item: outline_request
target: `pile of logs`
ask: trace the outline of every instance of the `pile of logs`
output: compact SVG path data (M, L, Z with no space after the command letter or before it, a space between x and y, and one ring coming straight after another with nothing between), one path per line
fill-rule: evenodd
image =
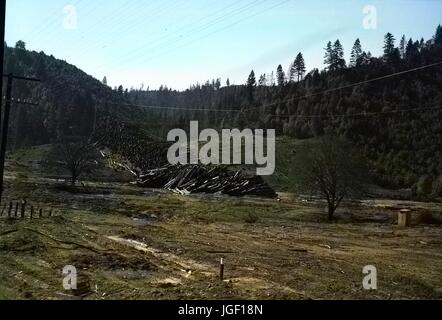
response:
M183 194L205 193L210 194L220 193L232 196L241 196L250 195L273 198L277 196L275 192L260 176L250 177L246 177L239 171L234 172L222 167L209 167L198 165L171 165L148 171L140 176L137 182L137 186L148 188L162 188Z
M272 198L277 196L274 190L260 177L246 177L239 171L234 172L222 167L210 167L198 165L168 165L167 152L171 144L170 142L166 143L156 142L144 137L138 129L115 121L108 117L99 122L94 138L100 142L100 146L109 149L114 153L122 156L127 160L127 164L120 165L138 177L137 186L149 188L162 188L183 194L206 193L210 194L219 193L234 196L252 195Z
M171 144L151 141L151 139L145 137L142 132L138 132L136 128L133 128L123 123L120 123L110 119L107 119L107 121L103 121L98 124L94 137L97 142L98 140L101 148L109 148L113 153L121 155L131 164L131 168L133 172L140 173L150 169L160 167L167 164L167 152Z

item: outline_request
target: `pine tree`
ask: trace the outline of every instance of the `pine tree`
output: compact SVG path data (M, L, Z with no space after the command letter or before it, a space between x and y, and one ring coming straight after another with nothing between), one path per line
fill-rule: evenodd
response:
M362 51L361 43L360 42L359 37L355 42L351 52L350 64L352 67L356 67L361 65Z
M254 71L252 70L248 78L247 83L247 89L249 102L252 102L253 100L254 92L256 85L256 79Z
M333 66L333 70L342 69L346 67L346 63L344 57L344 50L339 40L340 39L337 39L334 44L333 47L332 56Z
M306 68L304 59L302 53L298 53L297 57L296 57L294 65L295 69L295 74L297 75L298 81L298 82L303 79L303 77L306 71Z
M369 65L371 61L372 57L372 55L370 51L367 52L363 51L361 55L360 61L360 65Z
M226 86L229 87L230 87L230 80L228 77L226 81Z
M326 50L324 63L327 65L329 70L332 71L339 69L345 68L346 64L344 57L344 50L338 38L332 46L332 42L328 42L327 47L324 49Z
M419 49L424 49L425 45L425 41L423 37L422 37L419 44Z
M221 88L221 79L219 78L217 78L215 82L215 89L218 90Z
M252 70L248 78L247 83L247 87L252 87L256 86L256 80L254 71Z
M434 44L440 46L442 46L442 26L440 25L437 26L436 32L433 38Z
M406 59L408 62L413 64L416 63L419 57L418 41L414 42L413 42L412 38L410 38L407 44L406 49Z
M395 40L394 36L390 33L387 33L384 38L384 44L383 48L384 50L384 58L387 60L389 60L392 56L394 52L395 46Z
M285 75L283 69L281 65L279 65L277 69L277 83L280 87L284 86L285 80Z
M331 41L329 41L325 49L324 64L330 69L332 69L333 61L333 50Z
M102 81L103 84L107 86L108 82L107 81L107 77L105 76Z

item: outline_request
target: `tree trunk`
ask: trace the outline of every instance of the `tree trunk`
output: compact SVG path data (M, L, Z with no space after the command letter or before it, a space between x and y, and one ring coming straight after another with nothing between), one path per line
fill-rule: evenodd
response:
M333 218L335 211L336 210L334 205L332 204L328 204L328 220L331 221L333 220Z

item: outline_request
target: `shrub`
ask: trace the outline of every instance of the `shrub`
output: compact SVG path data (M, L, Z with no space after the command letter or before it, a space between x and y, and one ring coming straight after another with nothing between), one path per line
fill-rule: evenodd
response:
M442 175L438 177L440 178L435 179L432 186L432 195L436 197L442 197Z
M433 183L431 177L427 175L421 177L420 178L417 183L417 194L421 196L426 196L431 194L432 192Z
M244 220L247 223L252 224L258 222L259 218L257 214L253 213L248 213Z

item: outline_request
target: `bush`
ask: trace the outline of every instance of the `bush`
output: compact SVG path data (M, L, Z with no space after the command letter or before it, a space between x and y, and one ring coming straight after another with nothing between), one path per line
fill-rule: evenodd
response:
M432 186L432 195L436 197L442 197L442 175L438 177L440 178L435 179Z
M252 224L258 222L259 218L257 214L253 213L247 213L249 214L245 217L244 221L247 223Z
M417 194L421 196L426 196L432 194L433 182L430 176L426 175L421 177L420 178L417 183Z

